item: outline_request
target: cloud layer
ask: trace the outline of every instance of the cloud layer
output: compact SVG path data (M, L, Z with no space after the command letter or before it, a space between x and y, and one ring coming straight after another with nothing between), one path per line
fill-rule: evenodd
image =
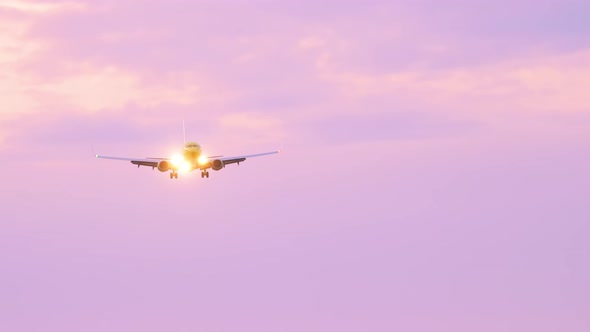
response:
M586 262L588 223L590 111L590 49L587 1L356 1L196 1L180 0L47 2L0 0L0 158L3 168L0 178L0 280L0 330L118 331L302 331L588 331L590 269ZM256 159L215 173L208 182L191 173L174 182L160 172L93 158L95 152L132 157L166 157L178 152L182 139L182 119L187 122L187 136L202 143L207 153L228 155L260 152L282 147L281 155Z

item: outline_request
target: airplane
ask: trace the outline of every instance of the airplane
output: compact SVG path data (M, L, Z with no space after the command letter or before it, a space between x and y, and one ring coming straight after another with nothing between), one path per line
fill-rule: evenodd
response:
M184 141L185 141L182 155L178 155L171 158L125 158L99 155L95 155L96 158L116 160L128 161L139 168L143 166L152 168L152 170L157 168L161 172L166 172L170 171L170 179L178 179L178 171L187 173L198 169L201 170L201 178L209 178L209 173L208 169L212 169L215 171L219 171L227 165L234 164L239 164L250 158L276 154L281 152L278 150L255 154L229 157L217 156L206 156L203 152L201 145L195 142L186 142L186 134Z

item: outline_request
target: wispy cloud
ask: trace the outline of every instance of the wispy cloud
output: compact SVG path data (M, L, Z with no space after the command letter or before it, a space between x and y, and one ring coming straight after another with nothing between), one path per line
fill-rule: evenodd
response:
M27 72L22 69L26 64L35 59L43 48L43 42L36 39L27 38L27 33L31 23L26 20L19 20L7 18L0 21L0 28L2 32L0 39L0 95L2 95L2 106L0 109L0 119L8 114L18 113L34 109L38 104L36 100L30 94L29 89L35 87L35 83L32 74Z
M220 116L217 125L218 135L241 146L246 147L250 145L272 141L277 142L282 142L288 133L287 133L283 123L279 118L270 114L251 112L235 112Z
M54 41L36 35L34 31L46 19L33 16L15 17L2 12L0 23L0 28L3 32L0 38L0 95L2 95L2 106L0 110L0 120L35 112L43 113L52 110L76 109L82 112L94 112L106 109L119 109L127 105L135 105L149 108L164 104L177 105L195 104L199 99L199 83L194 75L178 72L157 73L141 72L112 64L98 64L88 59L79 59L64 57L53 57L51 52L56 46ZM79 8L68 3L48 4L13 1L0 2L0 7L36 12L44 10L54 13L73 8Z
M166 105L170 111L183 112L184 107L198 110L199 116L227 128L245 130L252 122L245 114L277 119L303 127L308 123L325 123L342 115L351 120L361 115L385 118L394 110L404 113L416 111L428 128L427 114L447 114L449 118L461 118L465 113L481 114L480 121L487 121L488 114L496 112L581 112L587 109L588 100L582 88L588 84L588 51L582 50L540 48L533 38L520 44L516 53L489 52L488 46L510 50L504 30L494 34L487 30L489 23L501 18L519 17L529 6L518 6L508 15L495 5L478 6L457 2L452 5L465 5L464 14L445 8L374 2L362 6L351 0L334 11L327 11L318 5L306 4L306 8L315 8L314 14L299 17L298 9L261 2L262 9L238 3L242 15L224 10L228 3L193 3L178 1L164 7L151 0L135 15L137 8L132 2L108 3L99 10L89 10L51 19L29 19L25 22L9 21L1 44L3 77L0 87L6 97L2 114L12 115L52 109L64 109L80 112L99 112L103 110L127 110L131 107L156 109ZM35 11L59 12L70 6L69 2L55 4L25 1L4 1L5 6ZM537 25L554 6L541 6L527 15L527 22ZM484 44L474 32L479 30L490 38ZM483 8L491 16L482 21L472 19L483 14ZM570 12L575 6L570 4L561 11ZM81 2L88 10L96 5ZM221 24L226 21L237 25Z
M356 72L328 72L323 74L324 78L340 88L342 97L354 100L364 100L384 95L417 107L442 108L473 112L535 111L574 112L590 112L590 97L584 88L590 85L590 51L582 51L571 54L538 56L532 59L528 57L508 60L488 65L434 69L427 68L374 75Z
M38 1L16 0L0 0L0 9L8 9L17 11L29 14L50 14L58 12L78 10L81 10L87 7L83 3L77 2L42 2Z
M192 84L182 87L168 87L164 81L160 84L147 85L143 83L138 75L115 67L96 68L92 66L83 65L76 68L72 74L62 77L58 82L48 82L39 87L39 93L49 95L60 100L65 104L73 105L81 110L96 111L107 109L119 109L131 104L147 107L152 107L165 103L181 105L195 103L198 97L198 86ZM168 75L168 80L174 80L174 75Z

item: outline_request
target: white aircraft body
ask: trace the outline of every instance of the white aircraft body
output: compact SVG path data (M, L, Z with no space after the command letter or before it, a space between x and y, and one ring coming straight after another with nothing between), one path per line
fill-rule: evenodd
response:
M185 142L184 149L182 154L171 158L127 158L96 155L97 158L109 159L127 161L134 165L150 167L153 169L157 169L161 172L170 172L170 179L177 179L179 171L187 173L196 170L201 170L201 178L209 178L209 174L208 169L212 169L215 171L219 171L227 165L234 164L239 164L249 158L277 154L280 150L255 154L229 157L217 156L206 156L203 151L200 145L195 142Z

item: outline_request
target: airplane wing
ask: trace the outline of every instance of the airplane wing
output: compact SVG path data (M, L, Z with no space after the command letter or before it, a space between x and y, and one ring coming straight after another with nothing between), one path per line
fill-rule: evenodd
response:
M239 164L249 158L251 158L275 154L280 153L280 149L276 151L266 152L262 153L238 156L229 157L225 157L217 156L207 157L207 161L203 164L200 164L200 169L205 170L208 168L214 168L214 164L216 161L220 161L223 163L219 166L222 168L226 165L237 163ZM166 158L134 158L116 157L108 156L96 155L96 158L116 160L127 161L139 167L142 166L150 167L154 168L158 167L158 163L165 160L169 161L172 159Z
M162 160L167 160L169 159L160 158L156 159L148 158L126 158L116 157L106 156L96 155L96 158L106 159L117 160L128 161L135 165L140 166L145 166L154 168L158 166L158 162Z
M218 160L223 161L224 166L225 165L242 162L249 158L251 158L269 155L280 153L280 150L279 150L268 152L246 155L229 157L215 158L209 158Z

